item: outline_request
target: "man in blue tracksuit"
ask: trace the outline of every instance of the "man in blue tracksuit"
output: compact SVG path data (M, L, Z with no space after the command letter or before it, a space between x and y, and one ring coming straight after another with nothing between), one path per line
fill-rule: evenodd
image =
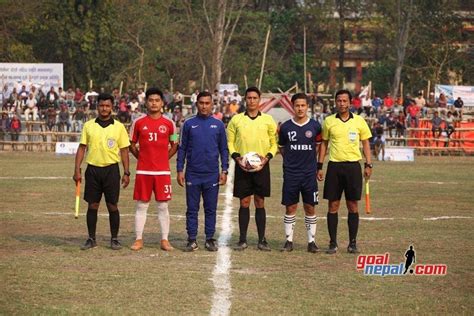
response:
M198 214L200 202L200 198L202 194L205 217L205 233L206 237L205 248L209 251L217 251L217 246L214 238L219 185L225 184L227 180L228 166L228 152L226 132L222 122L212 116L212 94L204 91L197 96L197 102L198 114L186 120L181 129L177 160L177 181L180 186L186 185L186 201L187 205L186 220L186 227L188 235L188 241L185 251L190 252L198 249L197 239L198 223ZM221 172L219 172L219 155L221 163ZM186 162L186 173L184 176L184 168Z

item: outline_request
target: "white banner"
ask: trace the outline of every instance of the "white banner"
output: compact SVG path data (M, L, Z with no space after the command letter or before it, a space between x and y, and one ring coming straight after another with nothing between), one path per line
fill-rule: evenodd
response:
M79 146L79 142L57 142L56 144L56 148L55 150L56 154L70 154L75 155Z
M474 106L474 86L463 86L441 85L435 85L435 98L438 100L440 93L444 93L447 98L449 105L453 105L454 101L459 97L464 101L464 106Z
M387 161L407 161L414 162L414 149L410 148L388 147L385 148L385 153L384 160ZM380 151L378 159L381 160L382 158L382 152Z
M63 87L63 63L53 63L49 64L43 63L0 63L0 72L1 88L8 84L8 91L10 92L16 87L18 92L24 84L27 90L30 90L31 85L35 85L37 88L41 88L45 94L49 91L51 86L55 87L56 92L58 91L57 87Z
M219 92L222 96L224 94L224 90L226 90L227 91L229 95L233 95L234 91L239 89L237 84L220 84L219 87Z

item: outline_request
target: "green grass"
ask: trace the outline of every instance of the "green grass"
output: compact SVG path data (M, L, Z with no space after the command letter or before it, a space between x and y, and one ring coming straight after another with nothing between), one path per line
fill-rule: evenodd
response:
M306 237L301 209L298 214L295 237L296 250L291 253L278 252L284 241L281 199L281 157L272 160L272 197L267 200L267 239L274 250L268 254L255 250L256 230L253 218L249 230L250 247L246 252L231 252L232 267L230 271L232 314L381 314L470 314L474 308L474 283L473 218L474 158L416 157L416 163L379 162L375 165L371 189L373 216L393 219L381 221L360 220L359 246L364 254L391 253L391 263L403 262L403 253L412 242L417 252L418 263L443 263L448 265L448 274L444 276L367 277L355 269L355 257L341 251L335 256L306 253ZM98 249L80 252L79 247L86 239L85 202L81 201L81 217L74 219L73 157L42 153L0 153L0 221L0 314L209 314L212 304L213 287L212 272L218 255L201 250L194 253L182 253L186 237L184 216L185 212L184 190L173 181L174 196L170 204L172 219L170 241L178 250L168 253L159 250L160 235L153 203L150 208L144 236L146 248L138 253L127 249L133 241L134 202L132 198L133 184L121 193L120 209L122 216L120 236L125 248L119 252L108 249L109 233L107 211L101 206L98 228ZM347 239L346 208L342 207L339 224L339 240L342 251L346 247ZM325 218L318 220L317 243L324 248L328 240ZM238 201L234 200L232 244L238 240L238 228L236 213ZM422 218L453 215L471 218L429 221ZM318 217L325 217L327 204L324 200L317 208ZM28 176L61 177L57 179L20 179ZM202 212L200 218L200 245L203 246ZM224 204L220 195L219 214Z

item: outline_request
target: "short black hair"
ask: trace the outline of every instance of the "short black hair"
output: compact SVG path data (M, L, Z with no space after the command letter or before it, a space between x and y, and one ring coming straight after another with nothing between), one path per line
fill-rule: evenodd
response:
M335 101L339 95L346 94L349 96L349 101L352 101L352 95L350 91L345 89L340 89L342 90L338 90L335 95Z
M156 94L160 95L161 99L164 101L164 97L163 92L159 89L155 87L150 87L152 88L147 89L145 95L147 100L150 95Z
M195 100L199 101L200 98L205 97L210 97L212 100L212 94L208 91L202 91L197 95L197 99Z
M260 90L256 87L250 87L246 89L245 94L245 98L249 92L256 92L260 98L261 94Z
M114 101L114 97L111 94L107 93L101 93L99 94L97 100L99 104L101 100L102 101L110 100L113 105Z
M301 99L306 100L306 103L309 104L308 96L304 93L297 93L293 95L291 99L292 104L294 104L294 103L297 99Z

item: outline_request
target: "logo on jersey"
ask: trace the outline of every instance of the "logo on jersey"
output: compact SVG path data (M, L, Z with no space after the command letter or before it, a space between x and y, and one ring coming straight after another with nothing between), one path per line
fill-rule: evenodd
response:
M167 131L167 127L164 125L160 125L158 129L160 133L166 133Z
M217 128L217 125L210 125L210 128Z
M198 127L200 125L192 125L191 128L193 129Z
M107 144L108 148L114 148L116 143L115 139L111 138L107 139Z
M310 151L314 149L313 148L311 144L291 144L290 146L290 150L306 151Z
M148 127L146 126L144 126L142 130L148 130Z
M313 134L310 130L309 130L305 132L305 136L308 138L312 138Z

